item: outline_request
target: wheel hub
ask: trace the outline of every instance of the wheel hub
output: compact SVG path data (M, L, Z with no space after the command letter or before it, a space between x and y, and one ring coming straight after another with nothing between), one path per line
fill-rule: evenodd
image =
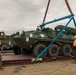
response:
M52 53L56 53L56 49L55 47L52 51Z

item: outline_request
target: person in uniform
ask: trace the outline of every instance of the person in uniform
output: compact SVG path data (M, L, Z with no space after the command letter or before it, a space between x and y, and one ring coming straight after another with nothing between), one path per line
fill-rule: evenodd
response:
M76 36L74 36L73 48L74 52L74 58L76 62Z

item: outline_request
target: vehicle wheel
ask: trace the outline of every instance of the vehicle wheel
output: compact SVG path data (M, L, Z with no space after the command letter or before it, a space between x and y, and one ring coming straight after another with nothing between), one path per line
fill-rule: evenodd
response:
M71 56L72 50L71 46L67 44L62 47L62 52L64 56Z
M34 47L33 54L35 56L36 56L40 54L46 47L46 46L42 44L38 44ZM47 50L46 52L40 57L45 57L47 54Z
M14 47L14 50L13 51L15 55L20 55L21 54L21 50L20 47Z
M49 56L53 57L57 57L59 53L59 49L57 45L53 44L49 49L48 52Z

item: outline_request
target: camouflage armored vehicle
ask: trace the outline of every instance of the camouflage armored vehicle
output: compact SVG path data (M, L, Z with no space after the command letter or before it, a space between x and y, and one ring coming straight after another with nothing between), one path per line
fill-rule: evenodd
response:
M12 35L13 40L15 41L17 45L14 45L13 49L14 47L14 52L16 55L23 54L28 54L26 55L30 54L34 54L32 55L36 56L41 52L42 52L43 49L47 47L45 46L48 46L50 42L54 39L61 30L63 27L63 25L58 25L58 26L53 29L55 30L48 28L43 28L42 30L38 30L38 29L34 31L26 31L28 32L23 31L20 35L18 32L16 34ZM42 56L43 57L48 56L55 57L59 55L70 56L72 53L72 45L74 38L74 37L76 34L76 29L69 27L67 27L59 37L52 45Z

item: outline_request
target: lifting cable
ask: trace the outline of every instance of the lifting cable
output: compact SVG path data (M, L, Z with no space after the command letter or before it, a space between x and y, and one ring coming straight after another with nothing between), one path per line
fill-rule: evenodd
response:
M72 14L72 11L69 4L67 0L65 0L65 2L70 13Z
M42 23L42 25L45 21L47 14L49 7L51 0L48 0L48 2L45 13ZM65 2L70 13L72 14L72 11L69 4L67 0L65 0Z
M46 17L48 10L50 3L51 0L48 0L48 2L45 13L42 24L45 22Z
M69 11L71 15L74 15L69 4L67 0L65 0L65 2ZM73 21L75 25L75 29L76 27L76 22L74 18L73 17Z

